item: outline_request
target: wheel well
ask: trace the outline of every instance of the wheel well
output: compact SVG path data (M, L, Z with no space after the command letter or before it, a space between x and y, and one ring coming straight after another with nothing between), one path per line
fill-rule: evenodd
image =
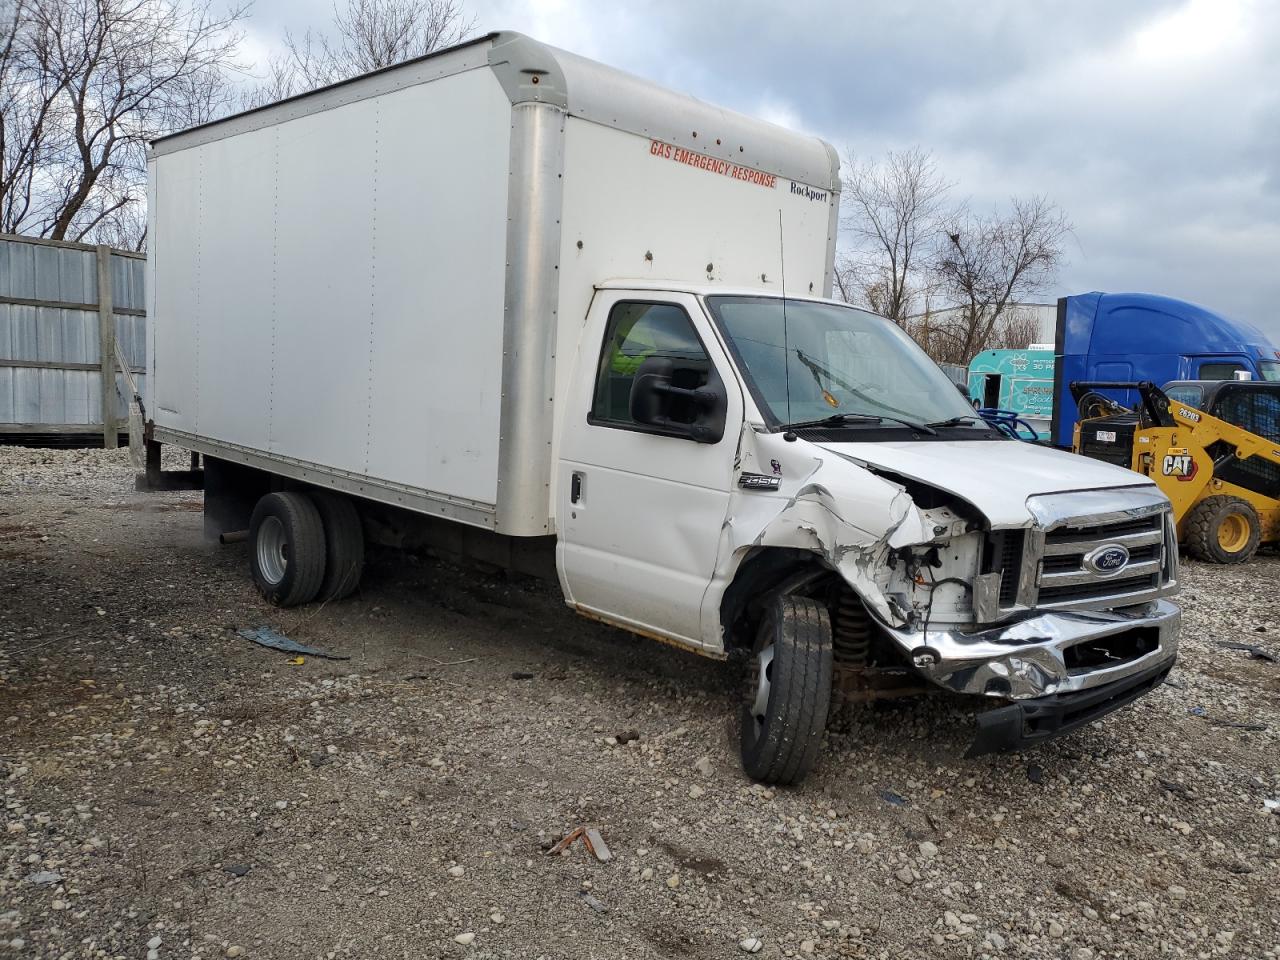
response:
M722 599L720 615L727 650L751 647L763 613L764 602L781 590L791 586L797 589L839 576L823 559L809 551L793 548L765 547L753 550L739 566Z

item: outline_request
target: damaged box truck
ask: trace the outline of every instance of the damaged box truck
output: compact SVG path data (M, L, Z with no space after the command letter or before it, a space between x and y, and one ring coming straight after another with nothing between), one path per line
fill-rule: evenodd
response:
M1148 479L1111 465L1004 439L982 422L946 376L893 323L830 299L840 184L836 154L826 143L714 107L513 33L502 33L156 141L149 158L148 478L158 483L160 444L203 453L206 532L247 535L252 577L268 600L285 606L348 596L359 583L366 542L433 545L555 579L573 610L643 636L745 664L740 746L746 772L764 782L795 783L815 765L832 698L872 699L940 686L981 704L973 752L1023 747L1101 716L1157 686L1177 657L1176 548L1167 500Z

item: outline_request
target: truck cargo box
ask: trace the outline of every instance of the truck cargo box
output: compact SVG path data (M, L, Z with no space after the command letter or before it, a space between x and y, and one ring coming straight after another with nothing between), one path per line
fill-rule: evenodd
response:
M837 224L839 162L826 143L723 110L510 32L496 35L159 140L149 154L150 342L146 399L155 439L353 494L521 536L554 532L554 470L563 397L579 330L597 284L615 278L700 280L798 295L829 295Z

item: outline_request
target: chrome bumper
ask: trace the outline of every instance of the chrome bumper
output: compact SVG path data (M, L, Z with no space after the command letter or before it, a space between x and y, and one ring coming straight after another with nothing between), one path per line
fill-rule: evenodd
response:
M930 630L927 635L920 631L884 627L925 677L952 692L1020 700L1087 690L1124 679L1162 665L1171 666L1176 659L1182 611L1174 604L1164 599L1121 611L1066 611L1041 614L1022 621L969 633ZM1118 649L1137 636L1154 649L1115 661L1115 665L1068 666L1068 651L1081 644L1113 638Z

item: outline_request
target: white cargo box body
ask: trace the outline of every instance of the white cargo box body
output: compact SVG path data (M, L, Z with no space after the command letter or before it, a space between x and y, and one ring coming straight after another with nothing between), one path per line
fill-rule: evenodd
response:
M620 278L696 280L781 292L797 295L829 294L838 209L838 163L824 142L725 111L512 33L502 34L155 142L149 161L149 372L146 401L157 439L299 479L520 536L554 533L554 473L559 417L583 415L558 403L572 374L578 335L597 283Z

